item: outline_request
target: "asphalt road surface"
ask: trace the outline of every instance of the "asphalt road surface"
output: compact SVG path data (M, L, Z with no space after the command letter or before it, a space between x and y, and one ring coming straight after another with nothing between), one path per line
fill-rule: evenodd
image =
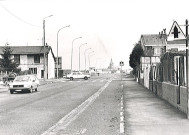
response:
M78 114L69 120L62 128L62 130L60 126L56 134L63 134L72 135L76 134L97 135L115 135L120 133L120 103L122 94L121 86L120 75L116 74L109 74L93 77L88 80L58 81L50 84L44 85L39 87L38 92L28 93L19 93L9 94L8 91L0 93L0 135L40 135L44 133L48 134L48 130L59 122L63 118L71 112L77 108L88 99L90 99L90 104L77 113ZM95 94L100 90L102 90L98 96ZM94 97L93 99L89 97Z

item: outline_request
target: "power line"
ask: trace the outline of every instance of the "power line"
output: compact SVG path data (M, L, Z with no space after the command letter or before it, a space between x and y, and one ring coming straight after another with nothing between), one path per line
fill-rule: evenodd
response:
M0 5L0 6L6 11L17 19L24 23L34 27L38 27L39 28L40 27L41 29L41 26L35 25L28 22L19 17L13 13L4 6L1 4Z

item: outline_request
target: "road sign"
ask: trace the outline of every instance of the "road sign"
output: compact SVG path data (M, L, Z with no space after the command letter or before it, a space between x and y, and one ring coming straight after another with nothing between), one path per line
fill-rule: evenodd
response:
M120 63L120 66L124 66L124 62L122 60Z

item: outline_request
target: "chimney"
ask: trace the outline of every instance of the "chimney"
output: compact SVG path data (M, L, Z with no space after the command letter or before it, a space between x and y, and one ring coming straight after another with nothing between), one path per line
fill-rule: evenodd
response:
M163 29L165 36L166 34L166 28Z

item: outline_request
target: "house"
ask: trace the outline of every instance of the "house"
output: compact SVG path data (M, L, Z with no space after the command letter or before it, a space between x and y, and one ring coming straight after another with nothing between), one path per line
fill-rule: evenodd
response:
M166 31L164 30L165 31L158 34L145 34L141 35L139 42L141 45L144 52L144 57L141 57L140 63L140 67L139 80L145 87L149 88L149 76L150 68L154 68L154 70L155 72L156 64L160 62L160 56L164 53L166 49L167 41Z
M150 80L151 87L149 89L162 98L174 106L178 109L187 114L188 107L187 105L188 99L187 94L188 90L186 86L187 86L187 72L186 72L188 67L186 67L186 40L184 32L182 30L176 21L174 21L169 33L167 36L167 41L166 52L162 55L160 63L156 67L156 73L153 72L153 75L152 72L153 70L150 71L150 73L149 77L154 75L155 74L156 74L156 79L154 80Z
M45 78L54 78L55 76L55 59L51 46L47 46L49 45L45 46L45 52L44 50L44 46L10 46L13 50L13 52L11 53L14 60L16 62L19 64L19 69L20 67L21 71L29 70L33 73L31 74L36 74L36 75L39 79L44 78L44 52L46 57L45 62ZM2 54L2 48L6 46L0 46L0 54Z

